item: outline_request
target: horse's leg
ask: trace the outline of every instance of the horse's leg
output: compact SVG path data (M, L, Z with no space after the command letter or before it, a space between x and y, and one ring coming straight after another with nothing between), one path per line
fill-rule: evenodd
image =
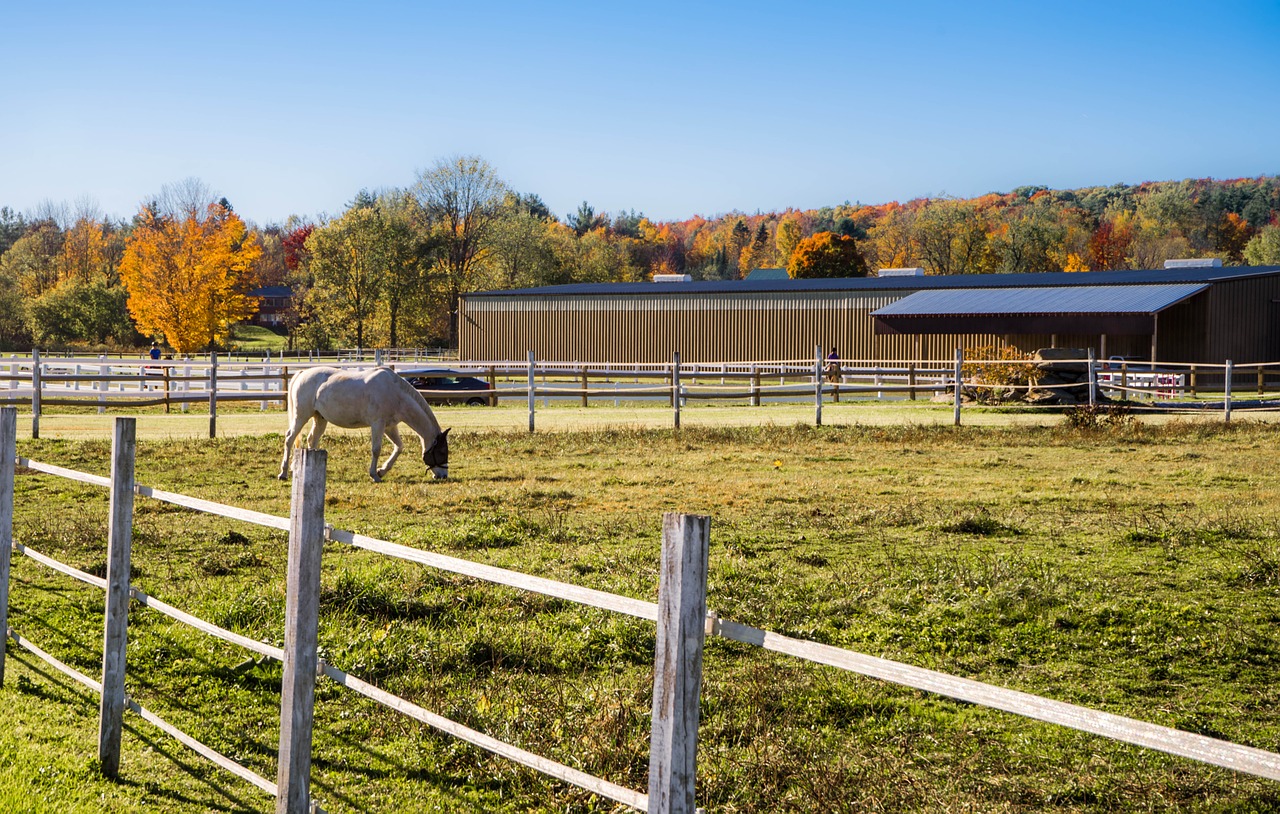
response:
M387 438L391 441L392 447L392 451L388 459L378 470L378 475L383 477L387 473L401 452L403 445L397 424L391 424L385 428L384 432ZM376 465L377 454L375 453L374 460Z
M314 417L313 427L307 438L307 446L312 449L318 448L319 443L327 427L328 421L317 413Z
M381 421L373 423L370 427L371 435L371 463L368 471L371 478L374 482L380 482L382 473L378 470L378 459L380 455L384 430L384 426Z
M284 451L280 470L277 476L279 480L287 480L289 473L289 469L295 441L308 420L295 413L290 416L291 420L290 425L286 433L284 445Z

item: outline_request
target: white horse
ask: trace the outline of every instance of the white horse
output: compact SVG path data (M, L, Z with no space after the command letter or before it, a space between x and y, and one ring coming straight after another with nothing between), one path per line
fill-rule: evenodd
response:
M309 419L314 419L313 427L307 438L308 447L316 449L328 423L345 429L370 427L372 438L372 460L368 471L373 481L379 482L396 460L403 447L398 427L402 421L420 436L423 447L423 461L436 478L448 478L448 430L443 430L423 397L407 382L390 368L381 367L366 371L346 371L331 367L313 367L291 378L288 395L289 426L286 434L284 453L278 479L287 480L294 443ZM384 435L392 442L393 451L380 469L378 460Z

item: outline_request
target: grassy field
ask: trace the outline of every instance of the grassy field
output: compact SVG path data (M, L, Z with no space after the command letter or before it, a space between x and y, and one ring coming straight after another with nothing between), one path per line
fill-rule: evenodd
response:
M686 510L713 517L709 606L737 621L1275 751L1280 749L1280 471L1273 465L1280 429L1268 424L1167 421L1071 430L1057 416L1036 427L975 410L967 427L951 428L949 410L920 408L909 423L879 426L867 409L845 424L837 407L814 429L811 410L766 426L735 426L730 414L688 410L684 430L657 429L670 414L657 409L607 428L596 409L545 411L547 433L527 435L520 410L440 409L443 422L455 427L450 481L435 482L407 455L380 486L367 481L367 438L343 433L331 437L327 520L340 528L643 599L655 599L661 512ZM1277 811L1280 786L717 640L708 642L702 707L699 802L713 812L820 811ZM326 552L320 646L331 663L477 729L639 790L646 785L653 626L332 546ZM130 717L120 782L95 779L96 699L19 651L10 655L3 691L8 726L0 728L0 811L270 811L267 797L198 759L137 718ZM612 805L396 718L324 681L320 682L313 793L328 811L612 811ZM283 623L284 534L199 515L138 498L133 579L145 592L246 635L279 644ZM274 778L280 670L137 608L131 622L129 692L140 702L266 777ZM224 437L210 442L204 415L139 417L138 480L147 485L285 515L289 488L276 480L282 415L243 412L218 417ZM12 591L12 627L83 671L96 672L101 636L101 593L17 558ZM106 492L27 472L18 477L16 539L90 571L103 569ZM20 439L19 455L106 475L109 461L104 422L89 415L42 419L42 440Z

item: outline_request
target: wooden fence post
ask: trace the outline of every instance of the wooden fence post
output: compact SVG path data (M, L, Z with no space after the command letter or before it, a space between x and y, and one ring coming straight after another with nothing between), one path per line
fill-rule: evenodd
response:
M286 591L286 612L276 810L277 814L309 814L311 753L317 656L318 614L322 552L325 531L324 516L326 453L323 449L299 449L294 465Z
M536 386L535 375L536 371L535 362L535 356L533 351L528 351L528 430L531 435L535 432L535 404Z
M41 371L40 352L36 349L32 349L32 439L39 439L39 423L41 411Z
M1265 375L1263 366L1259 366L1256 373L1257 377L1257 393L1259 396L1263 396L1265 392Z
M114 419L111 469L106 600L103 647L98 756L101 774L113 779L118 775L125 697L125 681L130 572L131 540L134 497L134 471L136 440L136 418L118 417Z
M823 401L822 397L823 375L823 357L821 345L817 345L815 353L815 426L822 426L822 411Z
M1089 407L1094 408L1097 404L1097 392L1096 361L1095 352L1092 347L1088 349L1088 374L1087 374Z
M1224 422L1229 423L1231 419L1232 397L1233 361L1228 358L1225 362L1224 387Z
M582 387L581 400L581 406L585 408L589 406L588 397L588 368L584 365L581 370L581 383Z
M706 594L710 517L669 513L664 516L659 593L649 779L649 814L695 814L696 754L702 660L706 618Z
M760 372L756 364L752 362L751 367L751 397L750 402L751 406L760 406L761 402L760 395Z
M1198 373L1196 365L1191 365L1190 368L1189 384L1190 394L1193 398L1197 396L1197 381Z
M487 378L488 386L490 390L489 399L489 407L495 407L499 404L496 390L496 375L495 366L491 365L488 368Z
M13 518L17 412L16 407L2 407L0 411L0 687L3 687L8 633L7 617L11 553L12 547L12 522Z
M914 402L917 399L916 388L916 362L910 362L908 366L908 377L909 399Z
M955 352L954 380L954 416L953 420L955 426L961 426L961 410L962 392L963 370L962 372L964 354L962 348L957 348Z
M217 400L217 388L218 384L217 369L217 352L212 352L210 358L210 363L208 379L209 399L209 436L211 439L216 438Z
M671 397L674 414L674 428L678 430L681 426L681 400L680 396L681 392L680 369L681 365L680 354L677 350L673 355L673 359L671 379Z

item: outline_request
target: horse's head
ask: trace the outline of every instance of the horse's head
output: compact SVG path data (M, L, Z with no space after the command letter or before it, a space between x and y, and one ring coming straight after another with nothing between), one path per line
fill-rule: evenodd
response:
M446 479L448 475L448 437L449 429L445 429L437 435L434 441L423 453L423 461L437 479Z

